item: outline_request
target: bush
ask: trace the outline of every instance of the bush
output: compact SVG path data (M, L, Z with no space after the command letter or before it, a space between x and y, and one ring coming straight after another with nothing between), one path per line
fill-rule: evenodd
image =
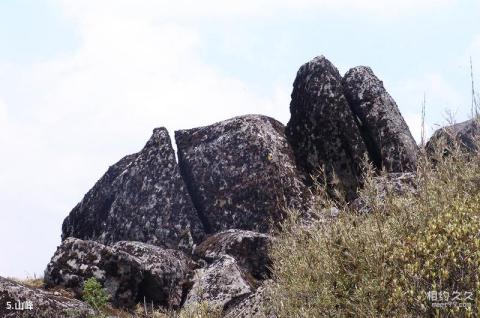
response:
M83 300L87 302L91 306L98 312L101 312L106 306L108 299L109 301L109 296L105 290L99 282L98 282L93 276L84 282L83 293Z
M402 194L392 192L380 193L376 184L374 171L370 168L365 170L365 187L359 194L363 201L367 202L370 214L358 214L348 205L336 206L341 212L337 220L330 222L318 211L317 220L308 225L303 224L295 211L291 212L272 248L274 281L269 290L271 302L267 306L280 317L449 317L467 317L480 315L480 287L479 283L480 255L480 158L478 154L468 156L461 152L459 147L453 147L446 158L443 152L436 154L433 161L425 155L421 156L415 180L416 190ZM440 302L440 295L451 300L457 291L461 293L463 299L471 293L472 299L465 301L473 307L467 309L451 303L445 308L434 308L435 296ZM336 204L327 200L322 200L319 208Z

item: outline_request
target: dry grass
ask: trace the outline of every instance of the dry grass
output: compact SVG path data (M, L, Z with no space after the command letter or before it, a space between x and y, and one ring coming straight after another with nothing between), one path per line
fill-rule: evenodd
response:
M296 213L292 212L272 249L275 282L270 289L271 301L267 307L280 317L480 317L480 283L479 279L480 257L480 155L465 155L456 144L449 148L450 155L444 158L442 150L437 152L433 161L422 154L415 181L417 191L404 194L389 192L382 196L375 185L374 171L370 168L365 170L366 184L360 195L369 206L371 213L364 215L357 214L348 206L337 206L341 211L337 221L330 223L318 221L308 226L302 225ZM448 292L450 301L459 291L464 299L472 293L473 299L467 301L472 307L467 309L452 305L444 309L432 308L433 301L427 297L429 291ZM448 146L442 141L437 150ZM321 206L336 204L327 200Z

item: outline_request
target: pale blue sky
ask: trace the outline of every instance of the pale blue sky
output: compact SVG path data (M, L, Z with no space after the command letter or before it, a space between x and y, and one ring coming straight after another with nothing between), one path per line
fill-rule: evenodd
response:
M140 150L154 127L166 126L173 136L173 130L207 124L243 113L264 113L287 123L289 116L289 96L295 75L300 65L317 55L324 54L343 72L356 65L370 65L395 99L417 139L420 131L420 108L423 92L427 94L427 120L429 132L442 121L445 108L456 112L457 121L465 119L470 108L470 86L469 57L473 56L477 84L480 81L480 1L442 0L365 1L349 0L246 0L242 1L144 0L1 0L0 5L0 246L3 256L0 262L0 276L24 276L41 275L60 240L61 221L109 166L126 154Z

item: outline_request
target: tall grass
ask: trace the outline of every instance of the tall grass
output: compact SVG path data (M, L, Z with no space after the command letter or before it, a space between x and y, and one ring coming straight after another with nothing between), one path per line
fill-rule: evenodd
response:
M367 165L365 171L365 188L358 194L368 206L369 214L359 214L350 205L335 206L342 211L335 222L325 222L326 217L319 211L316 220L307 226L301 222L296 212L292 211L272 248L274 282L269 289L271 302L267 304L267 310L282 317L480 317L480 158L478 154L465 154L458 145L451 145L442 140L437 144L433 160L422 152L414 179L414 187L402 194L392 190L382 190L377 186L379 178L373 168ZM471 307L464 308L454 304L447 304L445 308L437 308L434 296L452 299L458 292L466 299L458 299ZM326 200L320 206L334 206L334 202ZM444 156L444 147L449 147L449 156Z

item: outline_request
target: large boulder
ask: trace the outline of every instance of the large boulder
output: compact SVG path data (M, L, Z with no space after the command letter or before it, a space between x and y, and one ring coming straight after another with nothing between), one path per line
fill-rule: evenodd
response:
M59 286L73 290L78 298L82 293L84 281L91 277L95 277L102 284L109 294L114 305L120 307L131 307L144 298L158 305L170 308L174 308L180 305L183 295L183 285L186 281L186 277L191 271L192 262L183 252L163 249L159 247L139 242L118 242L112 248L93 241L85 241L73 238L67 238L59 247L46 269L44 279L47 288Z
M460 150L466 153L476 153L478 150L478 145L480 134L480 128L479 119L471 119L466 121L438 129L432 136L426 145L427 152L430 156L434 156L439 150L441 154L446 155L452 151L455 146L458 146Z
M258 233L250 231L232 229L210 236L195 249L194 254L210 262L220 259L224 255L229 255L235 258L238 264L255 278L261 280L268 278L270 275L270 270L272 263L269 253L269 248L272 241L272 237L266 234Z
M194 244L202 240L204 234L203 227L180 175L171 143L167 130L163 128L154 129L153 135L142 150L136 154L127 156L108 169L106 173L85 196L64 221L62 229L62 239L69 237L74 237L86 240L93 240L106 244L124 240L144 242L169 248L180 248L189 251Z
M239 298L243 298L249 295L254 291L254 287L249 278L237 263L234 258L228 255L223 256L205 268L198 269L195 273L193 285L186 298L184 305L186 307L201 303L207 303L209 307L217 309L221 311L227 308L229 302L234 301Z
M414 171L416 167L418 151L418 147L410 131L395 102L385 89L382 82L375 75L369 67L360 66L350 69L343 78L343 84L344 92L351 109L358 120L357 122L365 142L371 159L378 168L383 168L388 172L395 172Z
M343 93L342 78L336 68L324 56L320 56L305 64L299 70L293 85L292 99L290 106L291 118L287 125L286 133L295 153L297 163L306 173L314 175L323 170L331 189L341 189L348 200L355 197L356 190L361 180L362 160L368 157L367 149L353 114Z
M285 208L302 208L305 202L306 189L296 168L294 156L284 133L284 126L279 122L269 117L258 115L247 115L220 122L209 126L174 132L178 148L179 165L193 200L208 233L214 233L233 228L256 231L264 233L269 231L283 219Z
M80 301L64 297L36 288L32 288L11 280L0 277L0 317L6 318L29 317L44 318L59 317L82 318L92 317L95 313L91 307Z

